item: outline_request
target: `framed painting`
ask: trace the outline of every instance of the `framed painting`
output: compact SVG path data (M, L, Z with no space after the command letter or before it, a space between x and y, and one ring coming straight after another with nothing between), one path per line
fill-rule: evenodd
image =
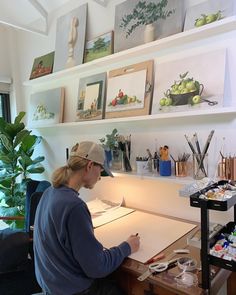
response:
M54 50L53 52L47 54L39 57L35 58L30 76L30 79L34 79L52 73L53 69L54 59L54 52L55 54Z
M171 112L200 110L208 108L221 107L223 104L225 73L226 57L226 49L222 48L215 50L211 50L196 54L192 53L187 54L186 52L181 54L181 57L163 62L156 60L156 71L154 95L152 110L152 114Z
M106 103L105 118L129 117L130 116L146 115L150 113L150 111L152 100L153 71L153 62L151 59L150 61L142 62L137 64L124 67L119 69L113 70L109 72L108 80L107 93Z
M113 35L114 37L113 31L106 33L92 40L87 42L85 47L85 51L84 60L85 63L99 58L109 55L113 53Z
M54 72L75 66L83 63L83 59L85 42L86 30L87 8L87 3L73 10L69 13L65 15L60 17L57 21L56 34L55 57L54 68Z
M106 76L106 73L99 73L101 74L94 75L89 77L81 78L79 84L79 89L77 105L77 109L76 113L77 121L102 119L104 117L105 99Z
M195 28L202 27L208 24L213 23L220 20L230 16L235 15L235 5L234 0L208 0L197 5L191 6L187 9L184 27L184 31Z
M184 20L184 1L174 0L169 0L165 1L161 0L127 0L115 6L114 45L114 52L118 52L130 48L137 46L150 41L149 35L150 33L150 26L152 26L152 41L158 39L181 32L183 28Z
M48 125L55 124L63 122L64 95L64 88L56 88L45 91L32 94L30 98L29 109L28 125L32 127L38 127Z

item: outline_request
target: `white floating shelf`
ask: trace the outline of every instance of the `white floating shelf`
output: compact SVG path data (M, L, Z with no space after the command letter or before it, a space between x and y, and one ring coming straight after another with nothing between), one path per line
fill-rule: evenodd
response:
M114 172L112 172L115 177L129 177L143 179L147 179L151 180L169 182L186 185L187 184L195 182L193 181L195 180L191 177L185 177L167 176L161 176L157 173L143 174L141 175L136 172L112 171Z
M102 67L117 64L115 63L127 61L133 58L147 55L158 51L167 49L171 47L182 45L184 43L191 42L210 37L219 34L231 31L236 29L236 16L232 16L204 26L179 33L145 44L126 50L116 53L110 55L96 60L67 69L60 71L38 78L24 82L23 85L28 86L37 86L42 85L56 81L61 80L70 79L77 76L81 74L85 74Z
M114 118L108 119L96 120L76 122L69 122L50 125L47 125L35 127L27 126L30 128L39 129L65 127L78 127L83 126L83 127L87 126L106 125L115 123L121 125L125 125L140 122L138 123L142 125L146 124L150 125L150 123L157 124L161 121L168 119L169 120L175 120L179 118L197 117L208 116L218 116L227 114L228 115L232 115L236 114L236 107L210 107L212 108L192 110L181 112L175 112L163 113L151 115L140 116L130 117Z

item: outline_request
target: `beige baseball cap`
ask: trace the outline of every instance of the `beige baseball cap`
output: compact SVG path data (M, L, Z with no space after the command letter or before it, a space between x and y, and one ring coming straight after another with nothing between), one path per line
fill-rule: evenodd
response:
M70 152L70 156L77 156L82 158L87 159L101 165L108 176L114 177L107 164L105 154L104 148L99 144L89 141L84 141L80 143L79 144L77 150L75 151Z

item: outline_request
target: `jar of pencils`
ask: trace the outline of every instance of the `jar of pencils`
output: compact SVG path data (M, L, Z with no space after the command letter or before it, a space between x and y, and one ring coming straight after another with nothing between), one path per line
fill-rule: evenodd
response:
M193 154L193 178L197 180L201 179L208 176L208 154L206 153L204 154Z

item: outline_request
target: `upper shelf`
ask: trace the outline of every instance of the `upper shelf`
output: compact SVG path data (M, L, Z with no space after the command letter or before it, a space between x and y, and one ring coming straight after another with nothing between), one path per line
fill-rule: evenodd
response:
M198 28L196 28L176 34L145 44L126 50L116 53L110 55L105 57L94 60L93 61L60 71L38 78L24 82L23 85L28 86L37 86L56 81L64 79L70 79L75 76L79 73L85 73L106 66L141 56L153 53L170 48L171 47L178 46L184 43L195 41L231 31L236 29L236 16L232 16L221 20Z

